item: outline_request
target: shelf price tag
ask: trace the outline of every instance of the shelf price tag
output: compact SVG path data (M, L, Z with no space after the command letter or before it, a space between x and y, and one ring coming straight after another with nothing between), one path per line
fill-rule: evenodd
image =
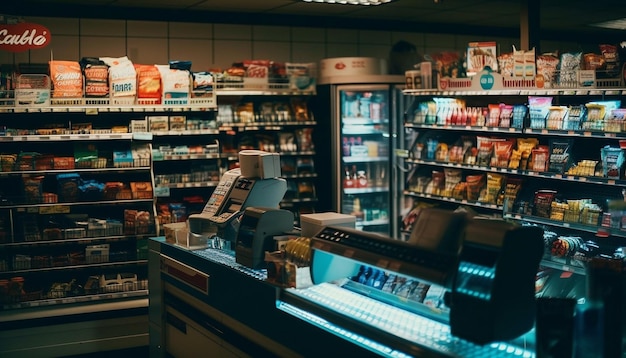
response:
M132 134L132 138L136 140L152 140L153 138L153 134L150 132L133 132Z
M154 195L157 197L169 197L170 195L170 188L165 186L156 186L154 191Z

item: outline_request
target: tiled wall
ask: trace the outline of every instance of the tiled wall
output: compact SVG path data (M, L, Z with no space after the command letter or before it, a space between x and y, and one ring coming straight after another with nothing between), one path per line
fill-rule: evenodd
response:
M192 23L61 18L51 18L29 17L26 21L45 25L52 33L52 43L44 49L17 53L0 52L0 63L45 63L52 58L60 60L77 60L83 57L117 57L127 55L134 63L151 64L166 64L168 60L192 60L194 72L215 68L226 69L234 62L246 59L266 59L283 62L317 62L321 59L331 57L349 57L358 56L387 58L392 45L397 41L404 40L415 44L420 55L452 50L464 51L469 41L496 40L503 52L509 52L512 45L519 43L519 39L501 38L480 38L464 35L426 34L420 33L321 28Z

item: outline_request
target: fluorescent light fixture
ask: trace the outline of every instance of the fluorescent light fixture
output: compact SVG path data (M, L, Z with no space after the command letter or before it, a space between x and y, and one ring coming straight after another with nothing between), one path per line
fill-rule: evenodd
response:
M348 5L367 5L365 6L374 5L381 5L387 3L389 3L394 0L303 0L304 2L317 3L339 4Z
M592 26L604 28L611 29L626 30L626 18L622 18L622 19L611 20L593 24L590 25Z

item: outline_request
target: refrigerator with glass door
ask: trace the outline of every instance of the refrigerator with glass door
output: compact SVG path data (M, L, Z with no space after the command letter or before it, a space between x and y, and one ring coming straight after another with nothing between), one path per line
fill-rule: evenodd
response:
M392 153L397 137L396 132L400 126L403 96L401 91L404 84L404 76L378 75L348 77L344 76L324 78L318 86L315 109L319 129L324 128L328 133L318 133L316 148L320 148L318 161L319 175L323 177L322 187L318 188L320 207L327 210L356 216L356 227L360 230L379 233L390 236L395 232L397 200L401 197L397 191L395 168L392 164Z

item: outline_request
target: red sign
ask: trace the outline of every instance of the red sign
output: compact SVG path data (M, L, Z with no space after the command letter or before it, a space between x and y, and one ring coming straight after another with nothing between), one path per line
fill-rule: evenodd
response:
M51 39L50 31L42 25L30 23L18 23L16 24L0 24L0 50L3 50L13 52L21 52L33 49L43 48L49 44Z

